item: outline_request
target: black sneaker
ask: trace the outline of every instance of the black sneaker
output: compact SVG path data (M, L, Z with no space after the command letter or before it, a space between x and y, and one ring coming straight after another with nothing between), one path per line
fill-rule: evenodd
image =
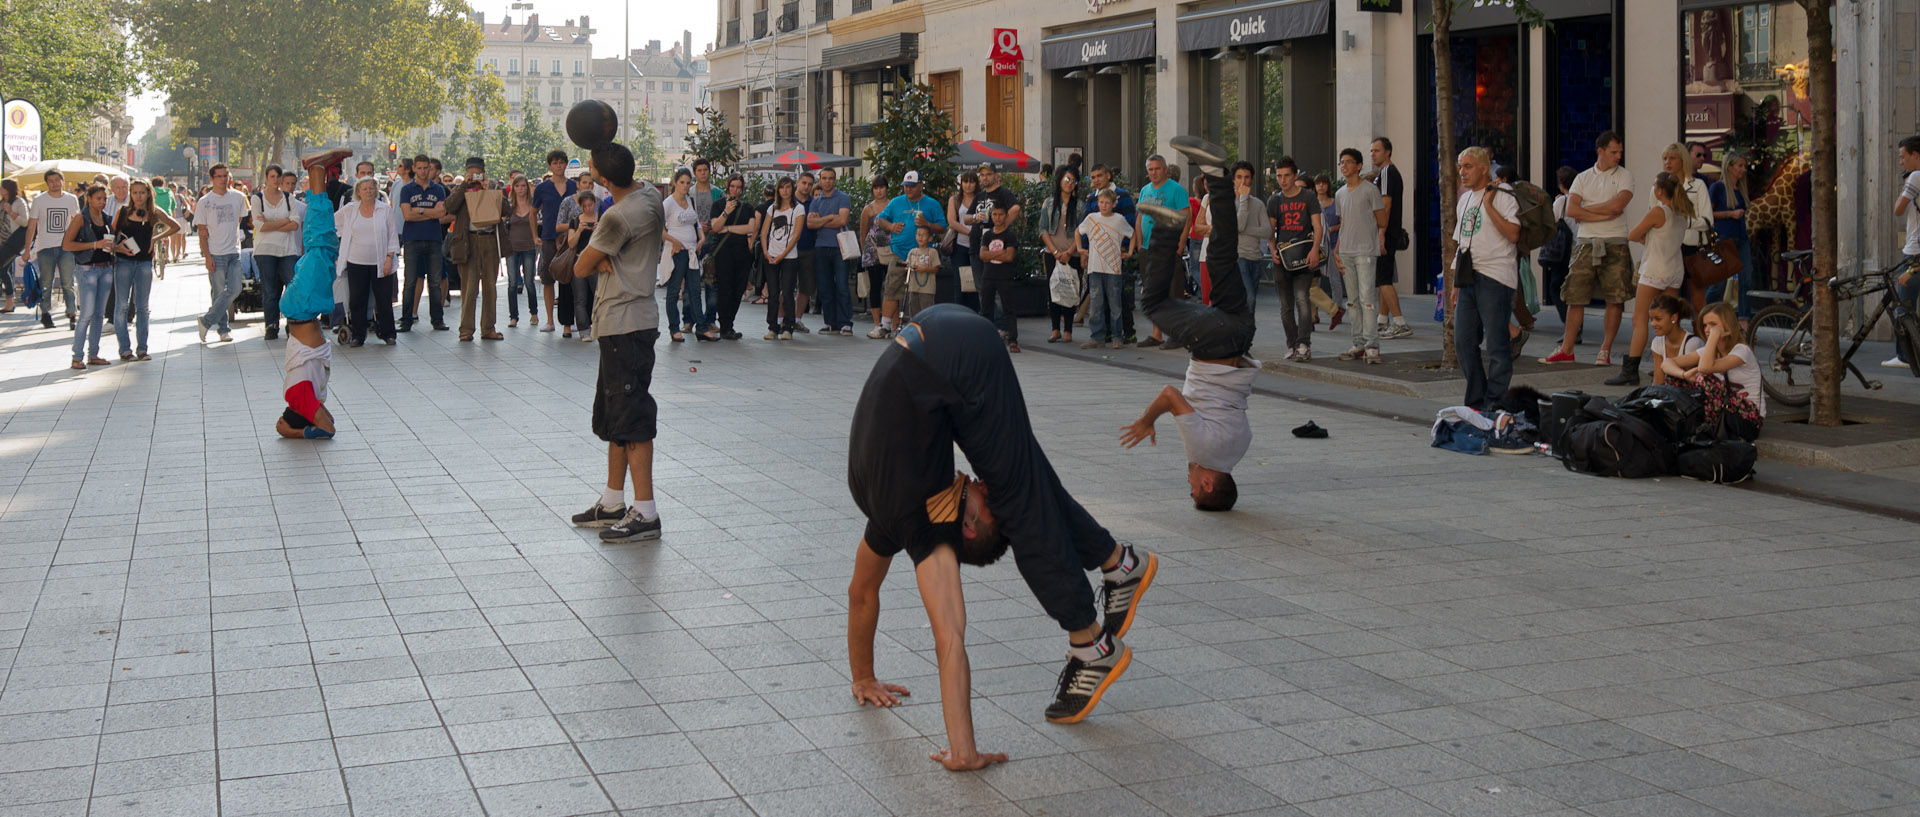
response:
M1070 656L1059 678L1059 687L1055 702L1045 709L1046 720L1056 723L1077 723L1089 715L1111 684L1121 676L1130 664L1130 651L1117 636L1105 635L1098 645L1105 655L1095 661L1087 662Z
M1170 146L1198 165L1202 172L1210 176L1225 177L1224 169L1227 162L1227 155L1225 149L1216 144L1196 136L1188 135L1176 135L1170 141Z
M597 501L587 510L572 517L572 522L576 527L591 528L610 528L623 518L627 510L625 506L611 510L602 508Z
M630 506L620 522L601 532L600 537L603 542L618 543L656 539L660 537L662 530L661 518L657 516L651 519L645 519L637 506Z
M1189 211L1187 209L1175 210L1156 204L1146 203L1136 205L1136 212L1152 217L1155 221L1156 226L1164 224L1172 228L1184 230L1187 224Z
M1102 596L1104 631L1111 636L1124 636L1131 627L1139 602L1157 574L1157 556L1131 545L1125 545L1119 580L1103 581ZM1131 569L1126 569L1126 562L1130 559L1133 563Z

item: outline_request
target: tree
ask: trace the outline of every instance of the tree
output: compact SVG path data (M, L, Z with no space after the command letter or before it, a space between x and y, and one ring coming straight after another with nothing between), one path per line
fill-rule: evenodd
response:
M701 121L689 141L689 153L696 158L702 158L717 166L715 172L727 172L740 158L740 149L733 133L728 127L725 114L716 108L702 107L695 110Z
M149 175L184 176L190 175L194 170L192 162L181 151L189 145L185 142L176 142L172 137L171 128L165 119L155 122L138 141L138 157L141 170Z
M1458 354L1454 342L1455 304L1452 296L1455 290L1452 262L1457 253L1457 243L1453 237L1456 218L1455 209L1458 193L1458 173L1455 159L1460 148L1456 143L1451 44L1451 23L1454 10L1465 5L1466 0L1433 0L1433 52L1440 181L1441 251L1444 286L1439 296L1444 304L1442 369L1458 369ZM1534 5L1534 0L1507 0L1519 24L1526 27L1540 27L1548 24L1544 13Z
M471 146L470 139L464 132L465 121L457 119L443 149L444 157L443 161L451 167L452 163L463 161Z
M139 42L151 44L154 83L169 94L175 116L189 122L202 117L222 117L246 139L282 156L289 136L339 132L320 130L336 122L340 128L389 133L430 125L448 107L478 116L501 109L499 79L475 68L483 37L466 0L334 0L324 3L255 3L242 0L129 0Z
M1841 426L1840 386L1845 374L1840 362L1838 303L1828 284L1837 274L1837 227L1836 83L1831 0L1798 0L1807 17L1809 98L1813 115L1811 156L1814 277L1817 283L1813 288L1813 327L1814 353L1812 401L1809 422L1814 425Z
M651 106L642 107L640 114L636 119L631 138L625 142L634 155L637 176L651 180L657 180L662 173L661 165L666 158L658 143L658 133L653 126Z
M885 177L895 185L908 170L918 171L927 194L943 201L954 185L954 174L951 159L956 151L952 135L954 127L949 114L934 105L931 86L914 83L883 105L880 121L874 125L873 141L863 156L874 174Z
M141 50L130 47L122 33L125 22L112 0L10 0L0 8L0 84L6 98L23 98L35 104L43 118L43 149L47 158L78 155L84 147L95 110L120 105L136 92L140 64L135 61Z

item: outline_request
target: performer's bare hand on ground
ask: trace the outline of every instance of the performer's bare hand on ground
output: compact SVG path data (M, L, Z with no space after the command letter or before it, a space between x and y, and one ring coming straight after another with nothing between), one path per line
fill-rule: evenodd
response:
M855 682L852 687L853 697L862 705L871 705L888 708L900 705L899 697L911 696L910 690L902 686L881 682L876 679L871 678Z
M1123 448L1133 448L1140 442L1144 440L1153 446L1157 446L1157 437L1153 420L1144 417L1131 425L1122 427L1120 438Z
M942 764L948 771L968 771L982 769L995 763L1003 763L1008 761L1008 756L1003 753L974 753L970 755L962 755L954 752L950 749L943 749L929 755L930 759Z

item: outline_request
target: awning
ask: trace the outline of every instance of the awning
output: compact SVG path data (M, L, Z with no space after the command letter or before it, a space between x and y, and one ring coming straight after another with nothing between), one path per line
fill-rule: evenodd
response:
M1191 13L1177 17L1177 38L1179 51L1187 51L1264 43L1325 34L1329 29L1331 14L1330 0L1272 0L1263 3Z
M823 70L842 70L914 60L918 54L918 34L909 32L885 36L841 46L828 47L822 51L821 66Z
M1154 22L1150 20L1088 32L1076 32L1042 39L1042 66L1044 70L1066 69L1149 58L1154 56L1156 47L1156 31Z

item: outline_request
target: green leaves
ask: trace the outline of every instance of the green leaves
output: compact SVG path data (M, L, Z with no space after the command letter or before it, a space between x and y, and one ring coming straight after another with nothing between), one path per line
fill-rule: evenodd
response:
M139 50L130 47L120 33L125 23L109 0L8 0L0 6L0 89L7 98L24 98L38 106L43 118L45 155L50 158L77 155L84 146L94 110L117 105L138 92Z
M874 125L874 140L864 156L873 173L886 177L890 184L897 185L905 172L912 169L919 172L928 195L942 201L954 189L955 181L951 159L955 153L954 126L948 114L934 105L931 86L916 84L907 87L884 104L879 122Z
M716 108L702 107L695 110L702 120L698 130L690 139L689 153L696 157L705 159L717 166L715 170L716 174L729 171L740 159L740 150L734 134L727 126L725 114Z

